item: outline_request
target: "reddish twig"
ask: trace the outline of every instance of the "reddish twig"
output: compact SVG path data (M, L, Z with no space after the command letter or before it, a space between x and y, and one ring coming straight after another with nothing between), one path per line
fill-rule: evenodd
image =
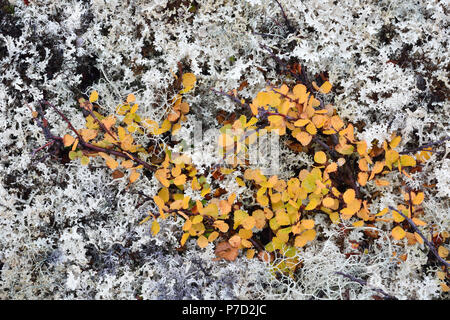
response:
M284 9L281 4L278 0L275 0L275 1L278 5L279 6L282 13L282 15L285 21L287 28L290 34L291 33L295 32L295 30L292 26L284 10Z
M98 152L103 152L108 154L117 156L129 160L133 160L147 169L151 171L155 171L155 167L148 163L142 160L136 156L129 152L113 150L93 145L85 141L83 138L73 126L66 116L55 106L47 101L40 101L40 106L37 110L38 114L42 119L35 118L38 124L42 129L46 138L50 142L45 145L52 144L56 142L62 145L63 141L63 138L55 136L50 132L48 125L48 121L45 119L41 105L45 105L50 106L67 124L70 130L72 130L79 139L79 145L83 150L97 153ZM40 151L43 147L39 149Z

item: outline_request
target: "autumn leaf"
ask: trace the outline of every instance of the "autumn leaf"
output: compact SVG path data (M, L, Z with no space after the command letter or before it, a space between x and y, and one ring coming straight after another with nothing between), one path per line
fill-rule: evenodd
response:
M449 250L443 246L441 246L443 245L439 246L438 251L439 256L444 259L449 255Z
M393 230L392 228L391 234L394 239L399 240L403 239L406 235L406 234L405 230L401 227L400 226L396 226Z
M151 231L154 237L160 230L160 226L159 223L155 220L154 220L151 227Z
M92 104L93 103L98 100L98 93L95 89L90 95L89 100Z
M309 133L302 131L297 134L296 134L295 138L304 146L308 145L311 141L312 140L312 136Z
M207 238L205 236L201 235L202 236L199 236L197 240L197 244L198 244L200 248L205 248L208 244L209 243Z
M130 93L131 94L128 94L126 101L126 102L130 104L131 103L135 102L136 98L134 94Z
M216 259L224 259L228 261L234 261L237 257L239 252L237 248L233 247L230 243L226 242L221 242L219 243L218 243L215 250L215 254L218 258Z
M241 239L240 236L236 235L233 236L227 241L231 244L230 245L236 248L238 248L239 247L241 243Z
M135 170L132 170L131 175L130 173L129 179L130 183L133 183L134 182L139 178L140 174L140 173Z
M81 159L81 161L80 161L82 165L87 165L90 161L89 157L85 156L82 156Z
M64 134L63 141L65 147L71 146L74 143L75 139L75 138L68 134L66 134L65 136Z
M325 163L327 159L326 155L323 151L319 151L315 153L314 158L315 162L320 163L318 164L323 164Z
M183 174L178 176L174 179L174 184L178 186L183 185L186 183L186 176L187 175Z
M331 83L327 81L326 81L320 86L319 90L320 92L325 94L329 93L332 87Z

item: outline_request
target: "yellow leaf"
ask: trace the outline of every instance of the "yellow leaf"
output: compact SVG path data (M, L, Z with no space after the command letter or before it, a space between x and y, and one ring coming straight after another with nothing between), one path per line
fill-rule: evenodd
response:
M253 115L258 115L258 105L251 103L249 105L251 109Z
M325 207L330 208L332 208L334 205L334 199L330 197L327 197L323 199L322 203Z
M426 222L423 221L417 218L412 218L412 221L418 226L426 226Z
M325 94L329 93L332 87L331 83L327 81L326 81L320 86L319 90L320 92Z
M285 211L284 209L280 209L275 213L276 221L280 226L289 225L290 223L290 219L288 215Z
M394 239L399 240L403 239L406 235L406 234L405 230L401 227L400 226L396 226L391 232L391 234Z
M317 132L317 130L314 124L312 122L310 123L306 126L306 131L312 135L315 135Z
M182 228L183 231L189 231L191 229L192 225L192 221L188 219L187 219L184 224Z
M415 205L419 205L423 202L424 198L424 193L422 192L418 192L420 193L416 193L418 194L412 197L412 203Z
M301 224L304 228L308 230L309 229L315 228L314 227L315 223L314 220L310 219L303 219L302 221L301 219Z
M418 243L419 242L421 244L425 243L424 242L423 238L416 232L414 232L414 236Z
M361 186L365 186L367 182L369 176L368 173L364 172L359 172L358 175L358 182Z
M355 190L353 189L348 189L344 192L343 197L343 199L346 204L350 204L355 198Z
M106 158L106 164L109 168L113 170L117 168L118 166L118 162L114 159L115 158L110 157Z
M128 169L132 167L133 165L133 161L129 160L124 160L121 162L121 166L126 169Z
M400 159L401 166L405 167L408 166L416 166L416 162L414 158L408 155L402 155L401 154Z
M150 132L148 133L155 134L159 127L158 123L157 122L150 119L144 119L141 123L142 126Z
M325 171L328 173L336 172L337 170L337 163L333 162L334 163L331 163L327 166Z
M364 141L359 141L361 142L357 142L357 150L358 154L362 156L366 154L367 150L367 143Z
M184 185L186 182L186 176L187 175L183 174L178 176L174 179L174 184L177 186Z
M129 177L130 183L133 183L134 182L139 178L140 174L140 173L135 170L132 170L132 171Z
M306 102L308 96L307 94L307 90L306 86L301 84L297 84L293 89L293 93L295 97L295 99L298 99L298 103L302 105L305 101Z
M309 123L311 121L308 119L300 119L294 122L294 126L298 127L302 127Z
M311 141L312 140L312 136L306 132L302 131L303 132L299 132L295 137L298 141L300 141L303 146L304 146L308 145Z
M238 234L241 239L250 239L253 235L252 231L250 230L252 229L240 229L238 233Z
M316 231L313 229L309 229L311 230L306 230L303 234L307 241L309 242L314 240L316 236Z
M360 227L364 226L364 220L360 220L355 222L352 224L354 227Z
M81 129L79 131L82 137L85 141L88 141L94 139L97 135L97 130L91 129Z
M305 234L302 234L300 235L295 238L295 243L293 244L297 247L304 247L308 241L304 235Z
M250 230L255 226L256 222L255 218L253 216L249 216L243 220L241 224L244 229L246 229Z
M207 194L210 193L211 189L210 187L205 185L201 192L201 196L203 197Z
M82 156L81 159L81 163L82 165L86 165L88 164L90 160L89 157L85 156Z
M248 249L246 253L247 260L248 259L252 259L254 256L256 252L254 249Z
M266 195L262 194L262 195L257 196L257 202L262 205L261 206L265 207L268 206L269 200L269 199Z
M449 255L449 250L443 246L441 246L443 245L439 246L438 251L439 256L444 259Z
M316 198L312 198L312 196L308 204L305 208L305 210L312 210L316 208L319 203L319 200Z
M98 93L95 89L91 94L89 98L89 101L92 103L98 100Z
M213 225L221 231L221 232L225 233L229 230L229 226L224 221L220 220L216 220Z
M339 116L335 115L336 116L331 117L331 124L334 129L338 131L344 126L344 123Z
M200 248L205 248L208 244L209 243L207 238L205 236L201 235L197 240L197 244L198 244Z
M203 220L203 216L201 215L197 215L193 217L192 222L193 224L197 224L202 222Z
M160 169L156 171L154 176L155 176L158 181L166 187L169 187L170 185L170 183L166 176L166 173L167 169Z
M160 230L160 226L158 222L156 221L158 220L154 220L151 227L151 231L154 237Z
M398 160L399 156L398 152L394 150L388 150L385 157L386 159L386 164L391 170L392 168L392 163L396 162Z
M362 171L368 171L368 164L366 159L365 158L361 158L358 163L359 169Z
M196 82L196 76L192 73L184 73L182 76L182 83L185 88L190 88L194 86Z
M384 215L389 211L388 208L386 208L384 209L375 215L376 216L383 216Z
M323 164L325 163L327 159L326 155L323 151L319 151L315 153L314 158L315 162L320 163L318 164Z
M333 212L329 214L329 216L333 224L336 224L340 222L339 214L337 212Z
M189 233L184 233L182 237L180 242L181 246L185 246L184 245L189 237Z
M400 136L396 136L396 137L392 139L390 143L390 147L393 149L397 147L401 140L401 137Z
M263 211L261 210L257 210L252 213L252 215L255 220L255 227L258 229L262 229L266 224L266 217Z
M381 172L385 164L385 162L383 161L377 161L374 166L372 170L371 174L369 178L369 180L372 180L375 175Z
M134 104L129 112L132 114L136 113L136 112L138 108L138 104Z
M208 242L213 242L219 235L220 234L216 231L213 231L208 237Z

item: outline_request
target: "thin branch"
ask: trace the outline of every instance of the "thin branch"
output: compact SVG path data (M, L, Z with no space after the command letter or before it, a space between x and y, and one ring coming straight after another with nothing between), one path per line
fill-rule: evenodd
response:
M120 157L129 160L133 160L147 169L151 171L155 171L155 166L148 163L142 160L136 156L129 152L113 150L96 146L85 141L82 137L63 113L55 106L47 101L41 101L40 103L41 105L45 104L53 108L61 117L67 124L70 129L75 133L79 140L79 145L83 150L97 153L98 152L102 152ZM47 140L57 142L62 145L63 141L63 138L55 136L51 133L48 126L48 122L45 118L41 107L37 108L38 114L42 119L34 118L42 129Z
M407 150L399 152L399 154L404 154L413 153L424 150L426 148L442 144L448 140L450 140L450 136L448 136L438 141L425 144L414 149Z
M367 284L367 281L360 279L357 278L351 275L341 272L335 272L335 274L341 275L351 280L352 281L356 282L363 286L368 286L370 289L375 291L383 295L385 300L399 300L395 297L390 295L383 290L379 288L375 288Z
M410 218L406 216L401 212L397 210L391 206L389 206L389 209L395 211L403 217L404 217L414 230L423 240L424 242L430 249L433 254L441 264L445 266L445 268L446 268L450 267L450 264L446 262L443 258L440 257L436 249L432 243L426 238L418 228L414 222Z
M295 30L292 26L284 10L284 9L281 4L278 0L275 0L275 1L278 5L279 6L282 13L282 15L285 21L287 28L290 34L291 33L295 32Z

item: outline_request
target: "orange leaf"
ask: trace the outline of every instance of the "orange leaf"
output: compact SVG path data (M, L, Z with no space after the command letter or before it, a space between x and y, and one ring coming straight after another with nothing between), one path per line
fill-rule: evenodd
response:
M197 244L198 244L200 248L205 248L208 244L209 243L207 238L205 236L201 235L197 240Z
M239 247L241 243L241 238L237 235L235 235L228 240L228 241L230 245L236 248L238 248Z
M300 132L294 137L304 146L308 145L311 141L312 140L312 136L306 132L302 131L303 132Z
M355 198L355 190L353 189L348 189L344 192L343 197L344 201L346 204L350 204Z
M64 134L63 140L64 146L67 147L73 144L75 140L75 138L68 134L66 134L65 136Z
M443 246L441 246L443 245L439 246L438 251L439 256L444 259L449 255L449 250Z
M394 239L399 240L403 239L406 235L406 234L405 230L401 227L400 226L396 226L391 232L391 234Z
M127 97L126 101L128 102L126 103L132 103L136 100L135 95L130 93Z
M320 86L319 91L325 94L326 94L331 91L332 86L330 82L326 81Z
M133 169L129 177L130 183L133 183L134 182L139 178L140 174L140 173L134 170Z

